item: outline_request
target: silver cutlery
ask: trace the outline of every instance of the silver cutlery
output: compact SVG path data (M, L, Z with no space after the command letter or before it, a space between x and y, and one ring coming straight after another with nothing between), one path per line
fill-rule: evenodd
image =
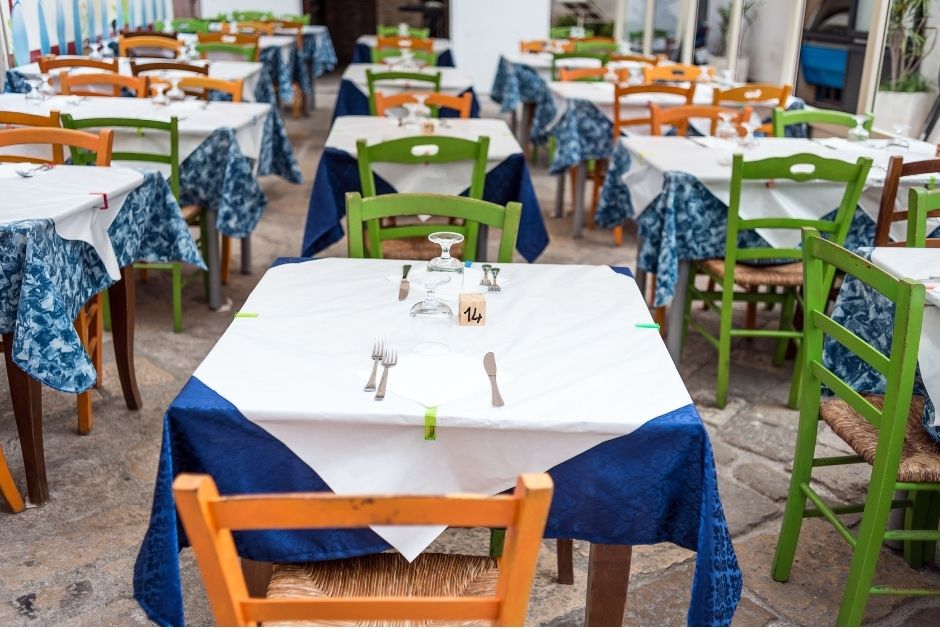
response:
M488 290L492 292L496 292L501 291L501 287L497 283L497 276L501 270L497 267L493 267L490 272L492 276L492 281L489 286Z
M810 141L831 150L840 150L836 147L831 145L821 141L822 140L814 139L810 139Z
M374 344L371 355L373 361L373 365L371 375L367 383L364 388L364 391L376 391L376 383L377 369L379 362L383 359L385 346L384 340L377 339Z
M410 283L407 278L411 268L412 264L405 264L403 267L398 297L400 301L406 299L410 290Z
M483 359L484 368L490 380L492 396L492 405L498 407L503 406L504 402L500 394L496 380L497 370L494 352L487 352Z
M33 177L36 173L51 170L54 166L51 164L42 164L31 168L15 169L16 174L24 178L28 178Z
M480 282L480 285L485 286L490 286L490 281L488 277L488 274L492 266L488 264L483 264L482 267L483 271L483 275Z
M385 396L389 370L397 364L397 350L391 349L387 349L382 359L382 364L384 368L380 383L374 399L378 401L383 400Z

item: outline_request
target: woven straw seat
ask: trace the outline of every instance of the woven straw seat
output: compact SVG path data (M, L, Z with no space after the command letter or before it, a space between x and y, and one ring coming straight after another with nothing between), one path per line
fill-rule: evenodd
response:
M788 263L790 264L767 266L752 266L739 263L735 265L734 283L744 288L753 288L761 286L774 286L797 287L803 285L803 267L801 262ZM725 271L725 259L711 259L699 263L700 267L717 276L724 277Z
M441 255L441 247L425 238L403 238L405 239L387 240L382 242L382 258L387 259L410 260L430 260ZM462 248L460 244L451 248L451 255L461 259Z
M410 565L399 553L382 553L349 559L299 564L276 565L267 592L267 599L323 598L396 596L401 597L455 597L494 596L499 572L495 560L488 557L429 553L419 555ZM338 622L318 622L317 624L335 626L435 626L454 625L455 621L435 622L382 621ZM310 624L293 622L273 623L264 626L300 626ZM487 626L476 621L457 623L461 626Z
M912 400L897 481L905 482L940 482L940 445L932 440L923 429L922 420L925 404L923 397L915 396ZM834 399L825 401L820 406L820 416L832 429L841 438L860 456L869 464L873 463L877 446L878 430L841 400ZM884 400L883 396L868 395L864 397L877 407L882 408Z

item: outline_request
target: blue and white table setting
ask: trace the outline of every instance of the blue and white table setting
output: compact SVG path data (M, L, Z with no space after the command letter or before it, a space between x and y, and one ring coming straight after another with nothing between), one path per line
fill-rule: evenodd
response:
M628 218L638 223L639 232L638 271L656 273L655 307L670 305L667 347L678 362L685 299L691 261L724 257L732 155L742 152L747 161L806 153L853 163L860 157L871 157L874 161L845 245L852 248L873 244L887 163L892 155L901 154L909 161L933 158L935 146L911 139L907 149L891 146L888 139L856 143L837 138L814 140L802 138L760 138L754 146L743 149L738 143L710 137L697 138L634 136L622 138L618 144L630 154L626 166L613 158L595 220L601 227L618 225ZM743 218L782 216L824 218L838 207L845 188L829 182L803 182L745 183L740 213ZM800 235L794 230L759 230L741 235L750 246L798 247ZM906 207L907 192L911 186L928 184L929 178L905 178L899 187L898 202ZM902 238L907 226L900 222L891 227L895 237Z
M372 49L375 48L377 41L377 35L361 35L356 41L356 43L351 63L372 63ZM453 56L451 50L451 43L449 39L435 38L431 38L432 44L432 51L436 56L436 67L455 67Z
M309 206L302 250L303 255L312 256L341 239L344 233L341 220L345 215L345 193L361 189L357 160L356 141L363 138L373 143L404 137L421 136L421 131L411 126L401 126L391 118L368 116L343 116L335 119L316 173ZM522 215L517 242L517 251L528 261L534 261L547 247L549 238L522 149L505 121L496 119L441 119L435 122L437 135L467 139L475 141L481 136L490 137L484 199L502 206L514 200L522 203ZM441 164L408 165L385 163L372 164L378 193L405 192L425 192L456 195L468 193L473 164L467 161ZM485 238L480 238L481 252L485 252Z
M592 542L588 610L598 592L626 591L628 571L594 570L594 564L636 545L668 541L697 552L688 615L692 625L729 625L741 595L742 579L722 509L708 434L651 321L642 296L629 274L606 267L505 264L506 286L500 293L487 293L487 324L481 327L450 326L449 353L436 359L415 354L408 312L415 299L398 301L398 286L387 278L401 271L401 260L282 259L262 278L242 308L252 316L237 317L167 410L151 520L135 565L134 596L153 622L182 626L184 618L178 554L188 544L175 515L171 484L176 474L211 473L223 493L313 491L427 494L465 492L495 494L511 488L519 471L548 470L556 486L545 537ZM442 533L444 527L375 527L371 530L325 530L236 533L239 555L257 562L297 562L344 558L394 549L410 561ZM392 369L384 402L361 390L371 367L370 351L377 333L399 348L399 365ZM490 350L496 357L504 406L494 407L482 356ZM451 277L455 285L478 287L479 264ZM588 613L587 624L609 624L624 613L622 604L603 619ZM442 370L453 374L445 395L435 390ZM579 364L585 368L558 379L558 364ZM570 303L591 303L591 309L565 308Z
M304 41L303 57L305 61L313 64L315 78L319 77L335 68L338 62L334 46L332 42L328 28L323 25L305 25L301 28Z
M342 76L333 117L353 115L369 115L369 91L366 75L367 70L374 72L387 72L393 70L386 64L359 64L353 63L348 65ZM473 92L473 80L470 74L455 68L440 67L408 72L432 75L437 73L441 74L440 92L445 94L460 95L466 92ZM406 80L386 80L376 84L382 93L391 94L407 91L430 91L429 84L423 83L412 83ZM479 104L474 93L470 117L475 118L479 117ZM456 112L444 108L441 113L442 117L458 116Z
M858 253L897 279L907 278L926 284L925 308L918 350L918 369L915 382L915 394L925 397L924 431L940 444L940 417L935 406L940 399L940 249L900 247L859 248ZM894 304L878 292L848 275L841 286L831 317L886 355L890 353L894 320ZM834 340L827 339L824 349L824 364L860 393L885 394L885 377Z
M44 170L21 164L0 165L0 287L0 331L3 335L11 394L23 398L13 400L24 456L24 464L36 474L27 473L30 500L41 503L48 498L41 439L41 392L37 382L67 393L81 393L93 386L99 377L80 340L73 323L80 309L93 295L112 286L111 304L114 324L114 344L127 407L138 408L140 403L133 371L133 296L131 264L139 260L158 262L178 261L206 268L167 182L159 174L118 167L58 166ZM122 364L121 355L130 360Z

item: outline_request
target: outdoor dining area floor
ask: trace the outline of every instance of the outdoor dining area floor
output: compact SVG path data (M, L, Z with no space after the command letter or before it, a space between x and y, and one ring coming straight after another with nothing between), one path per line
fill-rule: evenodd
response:
M107 334L102 387L95 391L95 430L82 438L75 433L75 397L43 388L45 447L51 497L48 503L15 516L0 510L0 625L144 625L150 623L132 596L133 563L148 523L161 438L163 412L217 340L269 264L279 256L298 254L312 181L329 125L339 79L334 74L318 81L318 109L305 119L286 118L286 126L306 183L299 187L271 177L262 182L270 204L253 237L254 272L250 276L233 274L226 292L228 303L218 313L207 309L198 282L186 287L183 334L171 332L167 274L155 274L137 285L136 367L145 407L136 413L117 403L101 403L122 395ZM724 410L714 408L715 352L700 336L690 334L679 370L708 428L715 454L721 495L744 579L744 590L734 625L829 625L836 616L851 552L835 530L815 520L806 521L790 583L773 582L770 567L788 486L798 413L786 407L790 367L772 367L764 341L739 340L732 357L730 400ZM694 565L694 553L669 544L635 547L624 625L684 625ZM586 230L582 240L571 239L570 218L551 218L556 182L541 163L531 169L552 242L538 262L600 264L635 267L635 236L628 233L623 247L614 247L610 231ZM577 626L583 623L589 544L574 542L575 585L556 584L555 541L544 541L529 608L528 624ZM940 616L938 600L871 597L864 623L880 625L933 625ZM882 554L876 582L940 588L940 562L912 574L899 553L885 549ZM210 626L213 621L190 549L181 556L187 623ZM867 479L851 467L820 474L824 493L844 500L862 497ZM484 552L489 538L486 531L449 531L430 550ZM11 407L0 405L0 440L20 486L22 465ZM828 457L846 449L832 434L822 437ZM323 256L345 256L345 240L322 252ZM486 98L482 116L497 117L500 113ZM9 400L6 375L0 378L0 399ZM774 325L774 313L761 312L761 325Z

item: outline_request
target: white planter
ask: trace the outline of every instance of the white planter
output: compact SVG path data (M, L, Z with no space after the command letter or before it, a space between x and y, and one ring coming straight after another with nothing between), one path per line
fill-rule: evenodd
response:
M908 135L912 137L919 137L923 130L926 123L926 118L936 97L934 92L899 92L879 91L875 97L873 126L881 131L892 133L893 127L898 124L909 125L911 129Z
M743 83L747 82L749 66L749 57L744 56L738 58L735 75L735 81ZM720 71L728 68L728 61L726 57L719 57L709 54L708 57L710 66L714 67L716 71L716 76L720 76Z

